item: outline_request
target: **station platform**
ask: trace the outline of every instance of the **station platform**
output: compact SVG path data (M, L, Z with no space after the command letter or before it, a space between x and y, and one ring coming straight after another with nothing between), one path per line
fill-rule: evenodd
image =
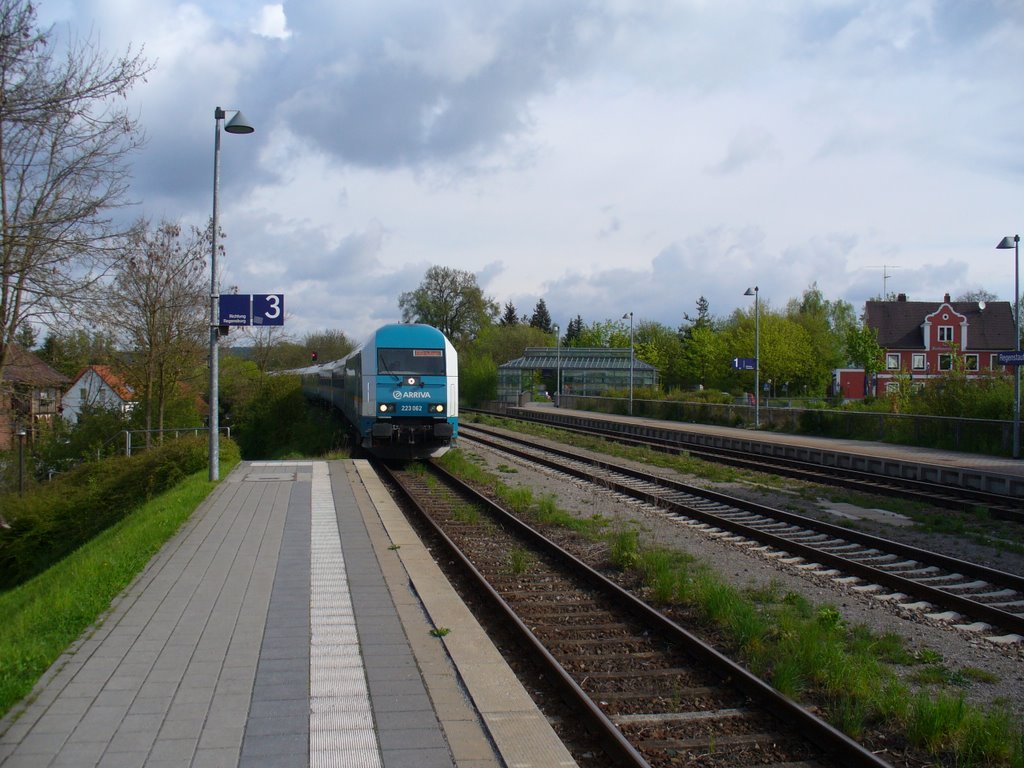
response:
M665 439L686 446L722 448L771 457L797 460L829 467L855 470L889 478L926 481L964 489L984 491L1024 499L1024 460L881 442L825 437L685 422L677 422L556 407L551 403L531 403L522 407L505 407L504 412L513 417L519 413L555 426L592 426L615 429L625 435Z
M243 462L226 477L97 624L64 653L25 700L0 721L0 764L5 768L56 766L211 766L343 766L347 768L478 768L574 766L574 760L429 555L366 461Z

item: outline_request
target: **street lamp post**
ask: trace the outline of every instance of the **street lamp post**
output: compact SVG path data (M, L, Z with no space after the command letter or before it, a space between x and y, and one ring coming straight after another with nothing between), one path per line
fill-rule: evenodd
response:
M553 326L556 337L556 377L555 400L556 408L560 405L561 382L560 371L560 329L557 324Z
M219 326L219 289L217 271L218 208L221 129L226 113L224 109L215 107L215 138L211 246L210 336L209 387L209 481L219 480L219 393L218 389L219 371L218 348ZM236 110L234 116L222 127L227 133L241 134L251 133L255 130L242 113Z
M1004 237L997 246L997 249L1008 249L1013 248L1015 252L1014 322L1015 336L1015 350L1019 353L1021 349L1019 270L1019 235ZM1012 455L1014 459L1020 458L1020 436L1021 414L1020 387L1021 380L1020 375L1021 366L1018 362L1015 366L1014 385L1014 415Z
M633 397L634 375L634 345L633 322L633 312L631 311L622 316L622 319L629 319L630 323L630 350L629 373L629 390L628 413L631 417L633 412Z
M760 424L759 417L760 388L759 377L760 362L759 357L759 287L755 286L752 288L748 288L743 295L749 296L753 295L755 299L755 385L754 389L755 409L755 428L758 429Z
M19 428L16 434L19 440L19 452L18 475L18 491L19 495L24 495L25 479L24 454L24 446L27 433L24 428Z

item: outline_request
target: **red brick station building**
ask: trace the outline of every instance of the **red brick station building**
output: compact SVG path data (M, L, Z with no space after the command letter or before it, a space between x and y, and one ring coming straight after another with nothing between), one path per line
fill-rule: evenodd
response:
M968 377L988 375L1011 368L998 364L998 353L1015 350L1015 327L1012 302L952 302L948 293L941 302L908 301L905 294L899 294L895 301L866 301L864 319L865 325L876 330L878 342L884 352L884 364L873 383L867 382L864 369L837 369L833 385L845 399L859 399L872 394L882 396L896 385L895 374L909 373L914 383L922 383L952 369L954 349L963 356Z

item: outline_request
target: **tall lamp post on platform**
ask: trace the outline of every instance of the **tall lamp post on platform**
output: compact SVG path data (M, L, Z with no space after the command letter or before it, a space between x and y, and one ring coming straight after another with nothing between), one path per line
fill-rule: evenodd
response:
M755 428L759 430L759 406L760 398L759 371L760 367L759 350L759 287L755 286L752 288L748 288L743 295L749 296L753 295L755 299L755 386L754 390L755 408Z
M210 335L209 428L209 481L219 480L219 393L218 389L219 371L218 346L219 328L219 289L217 272L218 207L221 129L226 113L224 109L215 107L215 137L211 247ZM222 127L225 132L236 134L248 134L254 132L254 128L240 111L235 110L235 115Z
M560 369L560 328L556 323L553 327L556 338L556 376L555 399L556 408L560 403L561 384Z
M633 411L633 397L634 375L634 344L633 321L633 312L631 311L622 316L622 319L629 319L630 323L630 350L629 373L629 389L628 414L632 417Z
M1004 237L997 246L997 249L1008 249L1013 248L1015 252L1014 322L1015 336L1015 349L1018 354L1021 350L1020 305L1019 270L1019 235ZM1015 366L1014 385L1014 418L1012 454L1014 459L1020 458L1020 435L1021 413L1020 388L1021 378L1020 374L1019 353L1018 360Z

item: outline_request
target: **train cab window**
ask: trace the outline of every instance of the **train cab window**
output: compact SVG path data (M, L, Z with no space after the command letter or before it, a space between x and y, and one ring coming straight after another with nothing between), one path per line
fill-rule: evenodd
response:
M402 375L408 374L445 376L445 359L443 349L383 348L378 350L378 372Z

